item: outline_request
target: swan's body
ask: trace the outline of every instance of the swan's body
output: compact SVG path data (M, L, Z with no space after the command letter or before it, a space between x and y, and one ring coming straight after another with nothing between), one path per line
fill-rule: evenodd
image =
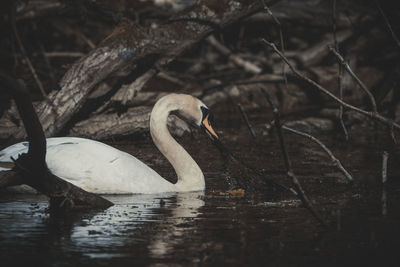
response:
M192 158L175 140L170 134L167 128L167 119L170 111L176 111L199 125L205 124L210 134L217 136L208 123L208 115L203 112L208 109L201 101L196 98L186 95L171 94L162 98L154 105L150 120L150 131L154 142L163 155L167 158L174 168L178 177L177 183L173 184L163 178L151 168L133 156L110 146L94 140L72 137L47 138L47 147L46 162L50 171L61 178L89 192L107 194L150 193L196 191L204 190L205 186L204 176L200 168ZM17 158L19 154L27 152L29 143L23 142L11 146L0 151L0 162L11 162L11 157ZM0 172L8 169L0 168Z

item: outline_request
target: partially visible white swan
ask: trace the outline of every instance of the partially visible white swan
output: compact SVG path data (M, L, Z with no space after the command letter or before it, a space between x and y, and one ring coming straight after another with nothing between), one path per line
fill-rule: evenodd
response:
M52 173L69 182L89 192L105 194L122 194L141 193L148 194L166 192L200 191L205 189L204 175L197 164L182 146L178 144L170 134L167 127L167 119L171 111L176 112L191 122L204 128L212 138L218 138L210 123L210 113L207 107L198 99L189 95L179 94L170 94L159 99L152 110L150 121L150 133L156 146L172 165L176 172L178 180L175 184L169 182L145 164L133 156L102 143L94 140L72 137L47 138L47 146L46 163ZM19 154L27 152L29 143L23 142L15 144L0 151L0 162L12 162L11 157L17 158ZM0 171L9 170L6 168L0 168Z

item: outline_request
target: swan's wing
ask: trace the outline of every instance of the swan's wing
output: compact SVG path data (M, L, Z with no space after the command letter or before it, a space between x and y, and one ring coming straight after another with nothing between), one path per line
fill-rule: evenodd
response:
M103 143L87 139L68 137L62 138L51 138L47 139L47 146L46 163L51 172L63 179L90 192L119 194L124 193L155 193L169 191L173 191L173 185L161 177L153 170L136 158L129 154L116 149ZM19 143L0 151L0 159L11 161L10 157L17 158L18 154L26 152L28 148L28 143Z
M29 142L22 142L15 144L8 147L0 151L0 162L12 162L12 158L17 159L18 158L20 154L27 153L27 152L29 148ZM47 150L52 146L56 146L60 144L66 143L79 142L83 142L88 139L69 137L65 137L67 138L61 137L63 138L50 138L46 139L47 145ZM4 168L0 167L0 171L9 170L11 169L9 168Z
M27 152L29 144L28 142L21 142L8 147L0 151L0 164L1 162L5 162L7 163L12 162L12 159L11 158L17 159L20 154L25 153ZM2 167L0 165L0 171L3 171L10 170L10 168Z
M105 144L95 141L85 139L79 142L72 142L69 144L61 143L56 146L49 147L46 159L49 168L53 173L66 180L88 191L96 193L110 193L114 194L129 193L155 193L169 191L173 191L173 185L164 179L148 166L130 154L123 152Z

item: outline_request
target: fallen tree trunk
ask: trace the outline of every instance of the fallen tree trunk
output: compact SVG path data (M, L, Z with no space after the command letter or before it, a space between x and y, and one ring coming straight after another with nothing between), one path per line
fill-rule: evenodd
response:
M86 208L84 209L104 209L113 205L111 202L95 194L87 192L81 189L51 173L47 166L45 159L46 155L46 140L41 125L32 105L29 93L22 82L16 81L0 73L1 84L7 91L13 95L28 136L29 144L28 153L22 154L15 161L15 167L10 171L4 172L4 179L0 184L4 186L14 185L23 183L28 185L50 198L50 210L55 211ZM1 175L0 180L3 176Z
M52 136L60 132L72 117L80 110L93 87L113 73L144 60L155 62L158 59L163 59L157 64L162 65L169 62L185 50L212 32L216 27L220 28L262 9L261 1L250 1L244 0L230 1L202 0L197 2L192 6L173 17L168 23L161 25L154 29L150 28L147 32L135 23L127 20L122 21L118 27L101 43L99 47L93 50L86 56L77 61L64 76L60 83L61 90L52 92L48 97L37 106L36 110L46 136ZM25 135L22 126L15 123L11 117L6 116L0 120L0 138L7 138L12 137L17 140L21 140ZM266 4L271 4L276 1L271 1Z
M119 116L117 113L106 114L102 113L91 117L87 120L79 122L70 130L69 135L95 139L98 140L110 138L116 136L123 136L145 132L148 128L151 109L150 107L138 107L129 109Z
M69 135L72 136L77 136L99 140L108 139L115 137L125 136L137 134L148 133L149 129L150 116L152 108L145 106L129 108L127 111L120 115L115 112L108 114L102 113L91 117L87 120L79 122L70 130ZM190 131L189 125L184 121L174 115L170 115L168 118L168 125L172 134L180 136L185 132Z
M88 118L77 123L69 130L68 135L84 137L99 140L109 139L116 136L124 136L149 132L149 121L151 110L156 101L162 97L168 94L168 92L159 91L145 92L140 91L144 85L143 80L147 81L149 76L155 75L155 71L151 70L135 80L132 84L121 87L119 91L103 106ZM258 93L260 86L264 87L263 83L267 81L271 82L283 82L283 77L276 75L267 74L255 76L247 81L243 81L242 85L223 85L217 90L211 90L208 92L201 92L193 93L193 95L200 98L207 106L211 108L215 105L233 97L239 97L242 93L247 92ZM175 135L181 136L185 132L190 131L189 124L173 115L169 117L168 124L170 131ZM122 104L127 110L121 114L119 109Z

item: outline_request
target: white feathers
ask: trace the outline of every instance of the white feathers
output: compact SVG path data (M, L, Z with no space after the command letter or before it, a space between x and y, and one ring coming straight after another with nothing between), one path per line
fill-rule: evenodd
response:
M197 120L202 116L198 103L186 105L182 105L185 101L202 103L196 98L186 95L171 94L161 98L153 110L150 130L156 145L172 164L178 176L178 182L174 184L170 183L141 161L129 154L97 141L74 137L47 138L47 144L46 163L51 172L63 179L89 192L105 194L123 194L142 193L146 194L166 192L195 191L204 189L204 177L199 167L185 150L172 138L167 129L166 125L169 112L179 108L183 112L188 114ZM15 159L21 154L27 152L29 143L23 142L6 148L0 152L0 162L11 162L11 156ZM0 168L0 172L8 169Z

